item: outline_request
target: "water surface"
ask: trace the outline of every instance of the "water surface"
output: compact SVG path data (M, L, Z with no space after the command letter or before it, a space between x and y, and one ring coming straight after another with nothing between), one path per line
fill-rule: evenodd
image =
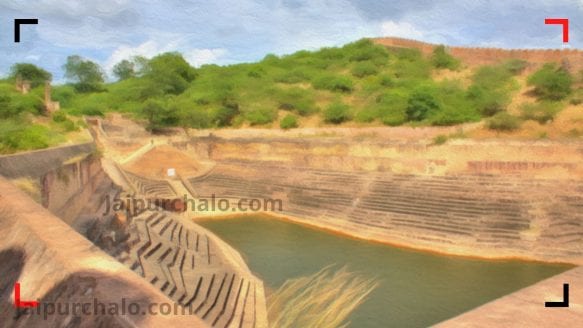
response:
M314 274L328 265L347 266L348 270L379 279L379 286L350 317L351 327L360 328L397 327L424 327L447 319L492 300L569 269L571 266L515 261L491 261L439 255L394 247L348 238L288 222L264 217L250 216L233 219L206 220L198 223L215 233L240 252L253 272L264 281L267 290L277 289L288 279Z

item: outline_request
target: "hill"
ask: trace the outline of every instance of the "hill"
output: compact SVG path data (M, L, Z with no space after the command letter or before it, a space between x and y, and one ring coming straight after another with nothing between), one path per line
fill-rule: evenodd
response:
M73 83L53 88L52 98L60 102L62 111L53 118L45 117L39 108L37 88L28 95L17 95L8 79L1 84L0 100L8 104L1 114L6 123L0 128L0 143L4 153L20 149L42 148L55 143L48 134L56 132L56 139L68 129L74 129L74 116L107 114L115 111L143 123L153 132L162 132L173 127L189 129L216 128L244 128L251 127L285 129L300 127L314 128L329 126L361 127L378 126L447 126L484 121L483 128L470 136L487 137L510 134L547 138L580 137L583 133L579 108L583 100L583 77L581 51L529 50L510 50L448 47L394 38L379 39L363 39L343 46L276 56L269 53L262 61L226 66L206 65L194 70L178 53L166 53L150 59L139 58L124 62L123 80L112 83ZM45 130L32 124L36 121L44 121ZM30 135L36 140L28 143Z

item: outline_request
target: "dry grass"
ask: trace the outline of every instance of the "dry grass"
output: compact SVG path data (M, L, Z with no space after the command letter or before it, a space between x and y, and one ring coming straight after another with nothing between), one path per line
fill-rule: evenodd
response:
M313 275L289 280L268 298L268 313L271 327L283 328L302 327L335 328L348 326L347 318L367 297L376 287L377 283L373 280L362 277L343 268L335 272L332 268L327 267Z

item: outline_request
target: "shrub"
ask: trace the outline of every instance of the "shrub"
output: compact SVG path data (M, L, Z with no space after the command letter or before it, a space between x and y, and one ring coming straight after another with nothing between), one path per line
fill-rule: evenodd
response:
M386 125L391 126L397 126L401 125L406 122L407 117L404 113L396 111L393 111L381 117L381 122Z
M219 127L223 127L230 126L232 123L234 118L240 113L238 108L223 106L225 107L220 107L215 110L211 115L212 121L215 125Z
M178 108L169 103L165 101L151 99L147 101L144 105L142 109L142 115L147 118L149 123L147 128L151 131L156 132L170 126L176 126L180 120L178 114Z
M276 76L274 79L275 82L291 84L298 83L311 80L310 79L310 75L304 70L300 69L295 69L291 70L287 70L281 74Z
M262 60L261 63L267 64L271 65L276 64L280 61L280 59L277 55L273 54L269 53L271 54L267 54Z
M496 66L481 66L472 77L473 84L468 88L467 97L473 104L477 111L484 117L489 117L494 115L499 112L504 111L511 99L510 95L510 91L513 87L515 83L509 70L502 65Z
M380 76L378 80L380 85L384 87L390 87L394 86L394 79L387 75L382 75L384 76Z
M54 88L52 92L52 96L53 100L57 101L60 103L61 107L69 107L71 103L75 96L75 90L70 86L59 86Z
M559 104L546 101L530 104L523 104L521 107L522 114L521 117L526 120L534 120L542 124L546 123L553 120L555 116L561 109Z
M506 90L489 89L476 85L472 85L468 90L467 95L468 99L472 102L477 110L482 116L487 117L493 116L497 113L505 110L510 100L510 96Z
M313 87L317 89L322 89L331 91L348 93L352 91L354 87L352 79L346 76L330 75L324 75L315 78L312 83Z
M306 116L312 114L318 110L315 104L314 96L313 91L300 88L292 88L285 90L281 90L276 93L279 108L284 110L295 111L302 116Z
M546 64L540 69L531 75L528 79L528 86L535 86L535 92L540 99L553 100L561 100L570 94L573 80L572 76L565 70L555 64Z
M185 108L181 110L179 114L181 123L184 126L198 129L207 128L211 126L211 118L208 111L201 108L196 107L194 108Z
M248 70L247 76L253 78L260 78L264 76L265 72L261 67L254 67Z
M60 123L59 122L60 127L66 132L78 131L79 130L79 126L69 119L68 119L64 121Z
M478 85L485 88L500 88L505 86L512 80L512 76L510 72L501 66L481 66L472 77L473 84Z
M355 65L352 69L351 72L353 76L360 78L371 75L374 75L378 73L378 69L377 68L373 63L366 61L368 62L360 62Z
M58 111L52 114L52 120L55 122L60 123L58 122L63 122L68 120L67 116L64 112L60 111Z
M0 117L5 118L16 116L22 113L26 112L38 115L44 112L44 107L42 99L39 94L40 89L37 88L32 90L31 92L25 95L19 94L15 94L11 96L8 94L0 94Z
M276 112L273 110L265 108L261 108L259 109L255 109L245 113L245 118L249 121L252 126L257 125L261 125L270 123L274 121L276 117Z
M349 106L340 102L336 102L328 106L324 112L324 118L326 122L335 124L339 124L343 122L351 120L350 108Z
M430 79L432 64L424 58L419 50L415 49L406 49L404 48L397 51L397 60L394 64L390 65L390 69L392 70L395 77L401 80L405 79L412 80Z
M520 119L514 116L513 116L506 112L500 112L489 119L487 123L487 127L492 130L501 131L512 131L517 129L520 127L521 123Z
M433 116L430 121L432 125L437 126L449 126L463 123L473 121L479 121L479 115L474 115L471 108L464 109L453 106L446 105L443 110Z
M383 124L391 126L395 126L402 125L407 119L406 111L408 104L408 96L406 92L402 90L395 90L384 93L377 97L377 104L376 106L377 110L376 114Z
M408 120L413 121L421 121L427 118L430 113L433 112L438 111L441 107L437 100L434 96L429 90L421 89L414 92L409 98L406 110L406 115Z
M362 84L362 90L366 93L370 94L385 90L389 88L395 87L396 85L394 78L387 74L384 74L379 76L370 76L363 79Z
M503 63L503 67L509 72L514 75L517 75L523 72L526 67L527 67L528 63L527 61L519 59L510 59Z
M334 61L343 59L345 55L345 52L340 48L325 47L314 53L315 56L326 61Z
M25 125L21 122L12 122L14 125L9 128L0 132L0 146L3 152L9 152L21 150L30 150L46 148L50 145L49 136L51 131L44 126L31 124L29 123Z
M440 108L430 113L429 118L432 125L437 125L441 126L458 124L470 121L480 121L480 115L473 104L466 96L465 91L462 86L461 82L448 80L438 84L437 92L435 93L440 105Z
M294 115L288 114L281 120L280 124L280 128L285 129L297 128L298 126L297 118Z
M86 106L82 108L80 114L82 115L93 116L97 116L104 117L104 109L96 106Z
M358 112L355 117L355 120L359 122L363 122L368 123L373 121L378 118L378 110L377 106L369 106Z
M399 92L388 92L377 97L377 102L374 104L365 108L357 113L355 119L360 122L371 122L377 119L381 121L383 124L391 126L398 126L403 124L407 118L405 112L407 105L407 97Z
M435 47L432 54L431 61L434 67L443 69L447 69L454 70L460 67L460 61L449 54L446 50L445 46L441 45Z
M382 46L374 44L371 40L367 39L363 39L346 45L341 49L348 53L348 57L350 61L376 61L380 62L385 61L388 57L388 53L386 49Z

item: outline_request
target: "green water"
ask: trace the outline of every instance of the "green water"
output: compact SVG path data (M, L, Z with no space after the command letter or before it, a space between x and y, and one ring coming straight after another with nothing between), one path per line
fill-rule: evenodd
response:
M357 328L380 327L423 327L437 323L504 295L566 270L570 266L510 261L488 261L438 255L393 247L346 238L291 223L260 217L246 217L237 219L204 221L200 224L214 232L240 252L253 272L265 281L266 289L275 289L282 285L287 279L310 275L329 265L348 266L348 270L379 279L380 285L350 317L351 327Z

